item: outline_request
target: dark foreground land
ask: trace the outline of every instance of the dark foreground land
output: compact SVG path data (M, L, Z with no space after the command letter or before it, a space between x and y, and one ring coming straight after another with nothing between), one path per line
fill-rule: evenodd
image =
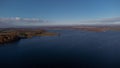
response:
M54 33L45 31L47 30L37 29L10 29L6 28L8 29L0 29L0 44L8 43L13 42L19 40L23 38L30 38L34 36L53 36L58 34Z

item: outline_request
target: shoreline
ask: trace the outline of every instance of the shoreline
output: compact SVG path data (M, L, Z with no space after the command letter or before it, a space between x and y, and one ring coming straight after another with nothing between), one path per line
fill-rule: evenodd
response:
M12 30L4 30L0 32L0 44L3 44L12 42L17 41L24 38L24 39L31 38L34 36L53 36L57 35L57 33L49 32L45 30L40 29L36 30L20 29L15 29L17 30L10 29Z

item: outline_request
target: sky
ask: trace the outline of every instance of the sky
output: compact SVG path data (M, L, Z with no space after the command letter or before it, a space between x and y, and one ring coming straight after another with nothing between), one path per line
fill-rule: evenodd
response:
M19 26L17 25L25 26L46 25L69 25L86 24L120 24L120 7L119 9L120 4L120 0L0 0L0 26Z

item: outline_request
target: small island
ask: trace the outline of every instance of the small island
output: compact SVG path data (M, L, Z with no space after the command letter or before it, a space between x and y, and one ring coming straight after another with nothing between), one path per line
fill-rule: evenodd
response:
M0 44L3 44L17 41L21 39L30 38L32 38L34 36L53 36L57 35L57 33L49 32L45 30L41 29L0 29Z

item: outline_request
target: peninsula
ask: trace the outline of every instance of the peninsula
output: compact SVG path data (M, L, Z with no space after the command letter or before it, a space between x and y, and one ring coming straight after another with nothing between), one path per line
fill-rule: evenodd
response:
M0 29L0 44L8 43L17 41L24 38L32 38L34 36L53 36L57 35L57 33L49 32L45 30L39 29L18 29L20 28L16 29L11 29L13 28L9 29L5 28L7 29Z

